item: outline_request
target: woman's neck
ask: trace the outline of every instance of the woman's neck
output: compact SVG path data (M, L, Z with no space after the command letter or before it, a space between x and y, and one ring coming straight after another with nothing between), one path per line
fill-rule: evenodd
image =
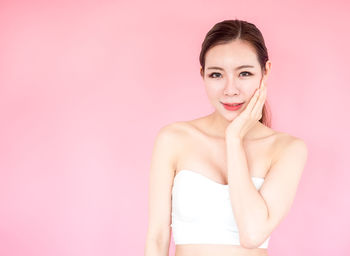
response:
M217 137L224 139L225 137L225 133L226 129L231 122L235 120L233 119L232 121L228 120L221 115L216 112L211 113L208 117L207 115L208 125L208 130L210 130L210 133ZM257 121L256 125L251 128L246 134L243 139L244 140L248 141L249 140L253 140L260 137L262 129L264 125L258 121Z

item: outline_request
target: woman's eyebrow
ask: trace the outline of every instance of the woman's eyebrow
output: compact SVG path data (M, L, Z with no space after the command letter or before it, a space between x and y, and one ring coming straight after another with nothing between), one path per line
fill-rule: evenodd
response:
M250 65L243 65L236 67L235 70L238 70L244 68L254 68L254 66ZM211 66L213 67L209 67L206 69L213 69L224 70L223 68L215 66Z

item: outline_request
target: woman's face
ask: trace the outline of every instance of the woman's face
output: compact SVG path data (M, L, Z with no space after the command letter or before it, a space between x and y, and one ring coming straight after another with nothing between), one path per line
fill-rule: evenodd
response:
M215 46L207 51L205 58L205 68L203 78L208 96L211 103L217 111L228 120L232 120L241 112L242 112L249 102L255 91L259 87L262 77L262 73L261 68L254 50L247 42L237 40L232 42ZM242 106L237 110L227 110L222 103L240 103L244 102ZM269 60L266 66L267 66L267 73L270 66ZM245 67L240 67L244 65Z

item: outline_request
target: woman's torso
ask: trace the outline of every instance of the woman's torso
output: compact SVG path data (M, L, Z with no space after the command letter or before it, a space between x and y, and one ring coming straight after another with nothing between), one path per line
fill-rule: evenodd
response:
M200 118L191 121L178 123L178 137L181 145L176 153L176 168L174 176L183 170L193 170L201 174L218 183L224 184L228 184L226 164L226 156L225 139L209 135L206 131L206 125L205 118ZM268 127L262 126L262 132L260 137L251 141L244 141L243 145L246 153L249 171L251 176L260 177L265 178L271 164L279 150L282 140L286 140L287 134L275 131ZM210 256L214 255L227 256L267 256L267 249L261 248L249 249L236 245L176 244L176 256Z

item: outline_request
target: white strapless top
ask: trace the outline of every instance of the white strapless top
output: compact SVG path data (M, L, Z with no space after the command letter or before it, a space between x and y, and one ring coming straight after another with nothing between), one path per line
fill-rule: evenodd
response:
M172 221L171 225L172 229L173 237L175 244L225 244L240 245L238 228L234 216L229 194L229 185L218 183L199 173L194 171L183 169L175 176L172 189ZM264 178L251 176L252 180L258 191L264 182ZM257 248L267 248L270 236Z

